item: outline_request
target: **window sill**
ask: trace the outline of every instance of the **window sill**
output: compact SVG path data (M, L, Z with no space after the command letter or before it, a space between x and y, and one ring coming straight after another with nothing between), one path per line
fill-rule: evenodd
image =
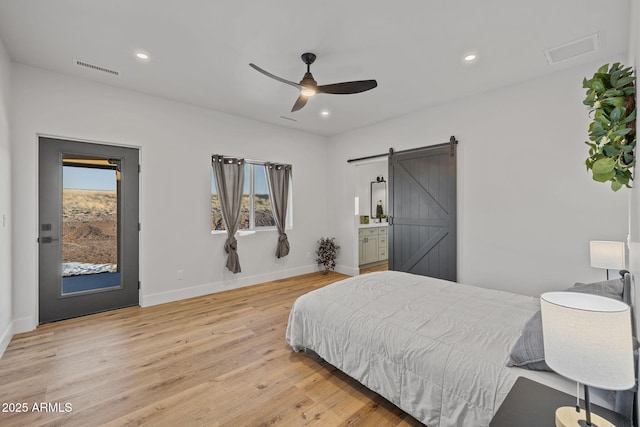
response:
M263 232L276 231L277 233L277 227L265 227L260 229L248 230L240 230L236 232L236 237L241 237L255 234L259 232ZM227 235L226 230L211 230L211 235ZM286 231L288 232L292 230L293 228L286 227Z

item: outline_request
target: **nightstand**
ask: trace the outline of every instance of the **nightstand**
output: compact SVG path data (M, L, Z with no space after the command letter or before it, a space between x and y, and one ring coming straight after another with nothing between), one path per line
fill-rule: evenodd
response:
M561 406L575 406L575 397L536 382L524 377L519 377L516 381L490 423L490 427L555 427L555 410ZM605 409L592 403L592 412L597 414L610 421L618 427L631 427L631 421L610 410Z

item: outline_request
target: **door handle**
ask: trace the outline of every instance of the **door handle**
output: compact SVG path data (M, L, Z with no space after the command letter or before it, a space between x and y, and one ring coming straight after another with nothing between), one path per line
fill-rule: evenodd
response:
M38 238L39 243L43 243L43 244L47 243L51 243L54 241L59 241L59 238L53 238L49 236L45 236L45 237Z

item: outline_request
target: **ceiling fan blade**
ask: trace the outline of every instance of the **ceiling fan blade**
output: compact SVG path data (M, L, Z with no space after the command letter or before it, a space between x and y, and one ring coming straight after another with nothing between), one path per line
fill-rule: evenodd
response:
M292 108L291 112L294 112L299 110L305 106L307 102L308 99L309 98L301 94L297 99L295 103Z
M317 88L317 93L338 94L351 94L358 93L370 90L378 86L376 80L363 80L361 81L355 81L331 84L319 86Z
M295 87L302 90L302 86L297 83L293 82L287 80L270 73L267 71L252 63L248 64L256 70L261 73L271 78L281 82Z

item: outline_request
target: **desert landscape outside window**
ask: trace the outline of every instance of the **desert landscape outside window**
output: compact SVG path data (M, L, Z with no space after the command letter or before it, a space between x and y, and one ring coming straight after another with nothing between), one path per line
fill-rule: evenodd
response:
M239 230L252 230L270 228L275 228L276 224L273 214L264 165L247 161L244 167L244 185ZM218 197L215 180L212 173L211 178L211 231L220 231L225 230L225 226L221 211L220 204Z
M105 159L91 159L73 156L64 159L63 171L62 214L62 273L63 277L62 294L87 291L120 285L118 262L118 202L117 185L120 173L116 165ZM89 276L100 277L100 279L85 279Z

